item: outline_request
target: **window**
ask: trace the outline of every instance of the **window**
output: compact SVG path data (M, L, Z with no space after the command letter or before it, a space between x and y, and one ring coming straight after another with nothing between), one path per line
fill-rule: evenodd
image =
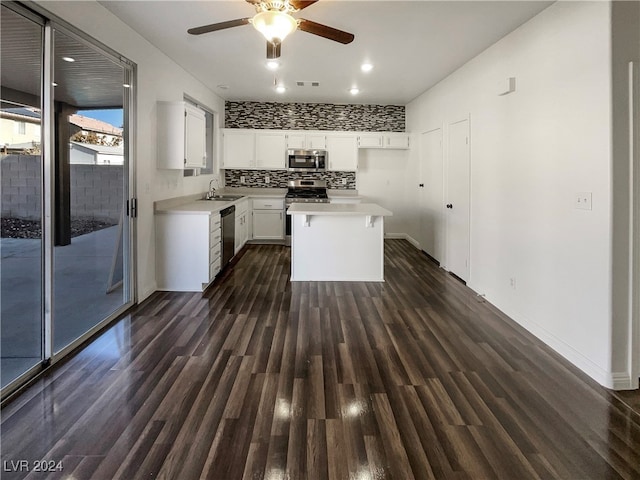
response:
M206 146L205 151L207 160L206 164L207 164L206 168L198 169L184 169L184 175L185 177L203 174L210 174L214 172L216 158L215 160L215 135L217 128L217 114L210 111L191 99L185 97L184 101L192 105L205 112L206 132Z

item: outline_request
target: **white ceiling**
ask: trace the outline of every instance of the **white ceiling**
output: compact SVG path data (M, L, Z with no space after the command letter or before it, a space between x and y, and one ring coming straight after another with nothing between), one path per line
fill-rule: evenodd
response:
M101 4L214 91L225 100L379 104L405 105L501 38L534 16L553 2L541 1L358 1L322 0L293 15L353 33L356 39L350 44L344 45L301 31L296 31L283 42L280 69L274 73L266 69L266 41L250 24L197 36L186 34L187 28L251 16L255 13L255 8L244 0L222 1L124 1L102 0ZM360 71L360 64L366 61L373 63L375 68L367 74ZM277 94L274 89L274 79L288 87L284 94ZM320 86L296 87L296 81L318 81ZM348 90L354 85L362 91L353 97Z

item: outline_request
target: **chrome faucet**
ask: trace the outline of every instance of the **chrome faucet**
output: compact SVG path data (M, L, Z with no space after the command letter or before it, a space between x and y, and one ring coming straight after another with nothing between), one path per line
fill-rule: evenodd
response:
M212 178L209 184L209 190L207 193L206 198L209 199L213 198L215 195L215 189L213 186L214 181L219 188L219 185L217 179L218 178Z

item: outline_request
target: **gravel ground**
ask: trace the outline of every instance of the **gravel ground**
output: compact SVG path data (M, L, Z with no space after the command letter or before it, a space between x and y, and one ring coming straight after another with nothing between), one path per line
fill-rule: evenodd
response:
M12 238L37 239L41 238L41 225L40 221L29 220L13 218L1 218L0 236L3 238ZM95 220L79 219L71 219L71 237L75 237L115 225L113 222L108 222Z

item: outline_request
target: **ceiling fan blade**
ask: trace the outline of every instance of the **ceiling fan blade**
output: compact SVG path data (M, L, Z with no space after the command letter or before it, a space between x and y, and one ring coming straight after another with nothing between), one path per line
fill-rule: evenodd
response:
M280 57L281 53L281 43L279 43L271 42L267 41L267 59L275 59Z
M319 0L290 0L290 2L289 2L292 6L298 10L301 10L317 2Z
M304 19L300 19L299 28L300 30L326 38L343 44L350 44L355 38L353 34L336 29L328 26Z
M239 19L216 23L188 29L187 32L192 35L198 35L211 32L225 29L244 25L248 24L250 19L248 17L246 18Z

